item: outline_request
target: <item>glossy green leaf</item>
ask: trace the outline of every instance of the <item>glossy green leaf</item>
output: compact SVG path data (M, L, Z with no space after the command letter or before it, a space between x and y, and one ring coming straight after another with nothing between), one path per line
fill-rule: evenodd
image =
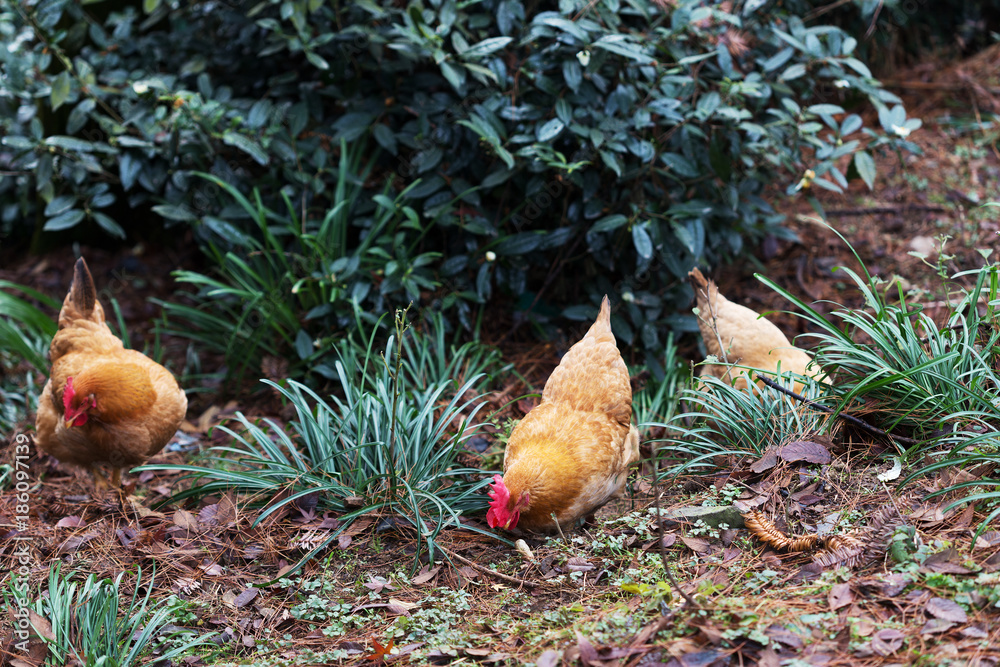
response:
M873 188L876 175L876 166L873 158L865 151L861 151L854 154L854 165L865 184L871 189Z
M84 211L77 209L71 209L49 219L44 225L43 230L49 232L61 231L73 227L79 223L85 216Z
M635 224L632 228L632 237L634 246L639 256L647 260L652 258L654 249L652 241L646 228L646 223L642 224Z
M253 158L258 164L265 165L269 163L270 159L268 155L258 143L243 135L234 131L227 131L222 135L222 140L225 144L236 148Z
M479 58L491 54L504 48L513 41L513 37L495 37L485 39L471 46L467 49L460 53L463 58Z
M56 110L64 104L67 100L71 91L72 85L72 79L70 73L65 70L61 72L52 80L50 98L52 109Z

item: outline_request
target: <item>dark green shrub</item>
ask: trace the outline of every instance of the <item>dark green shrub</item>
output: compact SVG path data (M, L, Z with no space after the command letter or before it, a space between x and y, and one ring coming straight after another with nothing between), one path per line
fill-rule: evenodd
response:
M871 60L876 73L889 73L898 66L912 63L928 56L936 58L969 55L996 42L996 27L1000 21L1000 0L964 0L946 3L932 3L928 0L853 0L848 3L830 3L823 0L792 0L785 5L790 11L802 16L813 16L842 28L850 34L865 36L860 45L859 52L863 58Z
M257 287L240 281L265 267L282 315L261 337L307 353L302 331L313 341L351 318L350 300L377 313L412 299L451 313L467 328L474 327L483 304L501 292L540 322L553 315L586 320L603 292L618 293L625 302L614 325L622 340L659 354L665 329L693 328L693 322L674 314L691 296L683 279L691 265L727 261L768 235L789 236L767 198L781 189L792 195L815 187L842 190L850 172L871 184L876 174L871 151L913 149L905 136L919 126L853 55L858 42L832 26L809 26L772 4L728 14L722 4L563 0L527 6L519 0L334 3L277 0L252 3L147 2L148 18L127 5L90 19L76 3L45 0L9 15L11 48L0 56L5 77L4 168L22 171L9 185L5 221L34 216L51 229L67 229L89 219L112 234L142 232L120 205L150 207L169 221L191 224L220 272L201 282L198 310L229 321L244 321L260 309ZM312 277L319 261L358 260L356 275L337 286ZM865 128L855 109L872 104L880 108L881 128ZM330 215L338 220L333 250L315 244ZM230 185L228 193L193 174L206 171ZM252 209L234 203L234 192L257 193ZM343 161L342 141L365 157ZM290 266L281 257L285 250L305 260ZM385 229L371 226L385 213L394 220Z

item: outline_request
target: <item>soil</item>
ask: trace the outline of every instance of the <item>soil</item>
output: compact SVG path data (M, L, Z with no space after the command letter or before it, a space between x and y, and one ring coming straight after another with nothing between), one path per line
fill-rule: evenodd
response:
M594 524L559 538L526 537L530 560L507 544L471 531L448 530L440 539L449 556L430 564L406 525L377 516L364 517L300 573L285 578L292 564L338 524L305 500L266 522L231 495L162 505L179 488L180 470L126 474L123 493L95 493L91 477L46 458L30 458L32 515L26 528L14 525L18 497L11 487L0 494L0 559L12 573L18 538L31 543L31 590L43 590L51 559L60 559L64 568L110 577L141 564L156 601L175 595L192 614L182 624L200 633L216 632L211 649L200 649L180 662L193 667L200 664L401 664L764 665L999 664L1000 612L988 593L1000 577L1000 534L993 530L973 539L983 508L944 509L942 498L925 499L946 480L927 477L894 492L874 477L891 464L872 456L871 441L832 445L834 461L818 475L816 467L786 462L763 474L747 474L748 461L732 458L715 477L680 479L661 490L669 509L729 502L721 490L730 480L743 500L764 498L780 519L749 537L747 531L652 519L653 490L644 479L635 483L632 498L604 508ZM960 132L953 122L958 112L986 114L993 99L984 87L934 89L950 70L959 82L996 61L988 58L911 72L897 91L925 126L911 137L923 154L881 156L875 192L855 180L846 196L816 190L830 228L802 197L783 206L799 242L765 241L754 259L711 271L723 295L767 315L792 337L809 329L784 300L752 277L765 275L821 310L864 305L839 265L886 278L886 289L922 303L933 317L943 317L953 295L938 278L983 265L982 250L1000 247L1000 210L977 206L997 197L1000 169L995 118L992 130ZM170 270L198 265L194 252L135 247L110 251L82 247L105 302L116 297L132 341L143 341L159 309L148 299L173 297ZM286 421L272 393L257 390L236 401L195 394L183 434L152 462L182 464L210 446L228 443L216 426L237 411ZM556 344L504 341L504 358L518 370L493 396L499 421L524 415L533 402L513 399L539 389L560 356ZM61 299L70 281L73 251L64 247L39 258L7 258L0 279L21 283ZM856 526L863 548L848 542L830 547L832 566L816 565L816 553L789 553L775 548L786 535L805 534L832 518ZM911 548L923 557L899 563L880 540L904 524L912 530ZM40 664L15 653L7 632L2 664ZM183 361L185 344L165 337L166 358ZM659 558L667 560L683 593L661 573ZM9 435L4 460L13 459L13 434ZM681 352L699 362L694 342ZM500 444L492 441L489 453L498 461ZM27 416L16 433L31 431ZM939 259L940 237L950 236ZM482 516L467 522L486 529Z

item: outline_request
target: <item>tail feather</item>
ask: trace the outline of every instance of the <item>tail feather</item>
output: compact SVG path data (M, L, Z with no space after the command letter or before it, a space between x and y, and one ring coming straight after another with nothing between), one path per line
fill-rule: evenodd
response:
M94 308L96 301L96 288L92 276L84 259L80 257L75 264L74 277L71 288L72 303L82 315L87 316Z
M85 260L81 256L75 264L73 281L65 299L59 315L59 325L60 329L72 326L75 321L86 320L102 325L105 321L103 309L97 298L97 292L93 278Z
M611 326L610 313L610 301L606 294L603 298L599 313L595 321L590 328L584 338L596 338L599 343L608 340L615 342Z
M704 307L704 305L710 302L714 303L719 297L718 289L714 281L705 278L698 268L694 268L688 273L689 281L695 292L696 299L699 303L699 307Z
M615 420L627 426L630 422L632 397L628 371L618 349L611 327L609 298L605 295L599 314L585 336L568 350L546 383L543 392L543 401L564 402L575 409L585 412L597 412L609 415Z

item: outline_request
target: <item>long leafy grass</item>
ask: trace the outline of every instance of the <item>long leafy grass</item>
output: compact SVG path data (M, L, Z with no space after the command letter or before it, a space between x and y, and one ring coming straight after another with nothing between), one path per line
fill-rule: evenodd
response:
M453 380L462 383L464 379L479 377L484 380L492 375L509 370L509 365L501 365L501 355L499 351L476 341L469 341L461 345L450 344L446 339L447 327L444 317L435 311L425 319L425 326L420 330L411 330L402 340L402 369L410 386L423 388Z
M673 420L679 408L683 388L689 385L691 378L690 371L686 363L678 357L678 350L671 333L664 348L663 377L658 379L654 374L641 391L633 393L633 421L643 433L649 428L664 424Z
M41 303L51 313L59 311L61 304L55 299L25 286L0 280L0 312L0 350L13 358L26 360L40 373L47 373L48 367L46 356L48 346L57 329L57 324L46 312L25 300L14 295L10 291L17 291Z
M72 581L73 573L66 575L61 572L61 565L58 561L50 568L47 590L32 601L29 592L12 577L5 598L8 608L27 607L37 614L48 626L40 628L37 620L34 624L36 633L44 640L57 664L72 662L89 667L129 667L140 664L154 641L171 619L173 608L150 603L153 588L152 581L147 582L145 595L139 594L143 584L141 568L137 573L134 591L130 599L122 589L123 572L114 579L99 579L91 573L81 585ZM211 633L180 642L158 656L156 660L165 662L188 653L191 649L210 642Z
M0 362L0 430L8 432L36 410L41 383L48 372L47 353L50 342L57 329L57 324L46 312L58 312L61 304L52 298L28 287L7 281L0 281ZM42 304L41 309L24 298L15 296L15 292ZM26 361L32 369L11 372Z
M658 455L664 464L663 476L672 477L680 474L704 472L717 468L719 460L730 460L734 457L760 457L769 447L783 444L796 436L825 432L828 427L826 415L815 410L805 409L800 402L770 387L758 387L748 375L746 387L741 389L726 381L710 376L700 377L696 386L684 388L679 395L679 401L689 409L675 414L669 421L652 423L666 429ZM789 373L781 376L782 384L790 388L795 381L804 383L804 396L815 399L822 389L814 379Z
M941 487L930 495L945 497L947 510L965 503L981 503L987 514L976 530L981 531L1000 515L1000 482L995 473L1000 460L1000 267L987 262L980 268L956 273L941 293L958 295L939 324L898 289L893 302L882 293L883 283L869 274L855 253L863 272L841 268L864 300L861 309L836 305L827 316L764 276L757 279L790 301L814 329L802 337L813 340L813 354L831 380L818 388L814 382L806 383L805 397L819 400L839 413L865 406L865 418L892 435L904 464L915 465L901 484L908 484L921 477L959 468L972 472L972 478ZM762 452L765 447L791 433L819 430L824 419L828 430L833 420L784 395L768 389L741 392L726 384L702 377L703 390L685 389L682 400L698 407L663 425L671 428L661 455L678 459L667 474L714 469L717 456ZM959 286L972 277L969 288ZM948 275L940 270L943 282Z
M191 465L147 465L138 470L186 470L194 486L173 496L172 502L231 490L243 495L246 501L266 508L257 519L258 523L296 499L318 492L320 509L337 512L340 526L300 561L299 566L328 546L361 515L395 516L397 526L414 534L418 546L415 560L425 548L433 561L441 553L436 539L447 526L477 530L460 523L461 515L486 509L487 499L482 490L489 484L488 471L458 464L463 444L480 428L473 422L485 402L472 390L481 382L481 375L472 375L460 386L447 376L417 384L406 369L431 353L424 351L416 355L418 361L406 358L414 349L404 342L407 327L404 313L397 312L395 334L389 338L382 355L374 354L375 330L363 352L344 341L337 348L336 376L339 392L327 400L296 380L283 383L265 382L281 393L297 413L287 432L269 419L256 424L240 413L230 427L219 427L233 440L231 445L214 449L210 467Z
M402 291L415 301L423 290L437 287L424 276L433 257L418 254L415 247L393 247L394 239L401 226L416 224L414 212L403 203L416 182L392 198L392 182L376 198L369 225L356 241L349 235L357 233L358 208L372 164L364 159L362 143L350 147L342 143L334 204L317 222L308 216L283 192L284 212L267 208L256 189L249 199L235 187L211 174L195 172L219 187L230 198L236 210L252 220L252 232L242 233L229 223L209 216L202 221L203 246L216 268L214 276L186 270L174 272L176 281L194 286L196 306L177 302L161 302L170 323L161 332L192 339L202 348L224 354L230 376L240 379L265 355L289 360L294 377L314 373L336 380L336 373L324 357L330 342L352 319L378 320L359 306L371 295Z
M853 282L866 303L863 309L838 308L829 316L823 315L772 281L761 276L760 280L797 306L801 313L818 331L803 335L816 341L816 358L823 367L837 371L836 389L840 411L860 399L880 409L887 422L883 427L888 431L902 430L924 440L932 433L946 429L958 419L968 419L977 414L997 416L997 394L1000 384L995 364L1000 331L995 328L998 287L996 267L985 267L980 271L962 273L956 276L976 274L976 282L951 309L944 326L939 326L917 305L907 303L901 291L898 303L888 303L877 288L877 281L866 273L864 277L848 269L841 269ZM985 313L980 313L980 302L985 302Z

